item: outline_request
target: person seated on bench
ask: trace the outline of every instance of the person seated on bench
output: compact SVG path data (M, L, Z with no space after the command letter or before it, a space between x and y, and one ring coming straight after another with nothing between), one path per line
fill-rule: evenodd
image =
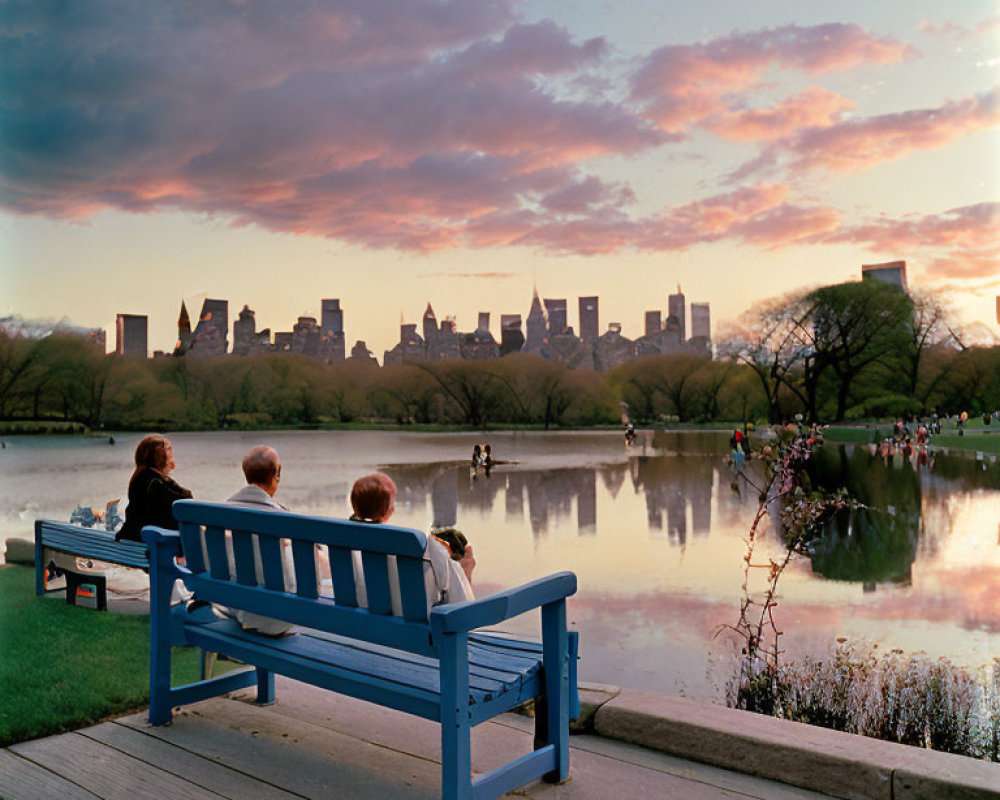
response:
M179 485L168 476L176 467L172 445L169 439L161 435L150 435L141 440L136 449L134 457L136 467L129 481L125 522L115 536L116 542L124 540L142 542L141 531L144 526L151 525L166 529L177 530L178 524L172 513L173 501L193 498L191 491Z
M286 507L274 499L281 478L281 464L279 456L273 448L264 445L253 447L242 459L242 467L247 484L227 499L227 503L260 510L288 511ZM239 609L232 609L216 606L218 612L237 621L245 631L276 637L290 634L295 629L292 624L280 621ZM282 555L282 562L285 587L288 592L296 592L296 585L293 563L289 552L290 546L286 540ZM257 581L263 584L263 571L257 541L254 535L255 568ZM226 542L230 563L230 574L235 575L235 560L231 551L231 542Z
M432 606L475 599L470 581L476 564L471 545L466 545L465 552L460 561L452 558L448 544L430 535L428 539L424 556L424 576L427 592L428 603ZM358 479L353 486L350 498L354 514L352 520L376 523L386 523L394 512L394 500L398 489L390 477L382 473L376 473ZM398 582L394 557L390 557L390 586L391 602L394 615L401 616ZM359 605L367 608L363 573L361 567L359 554L355 553L355 576Z

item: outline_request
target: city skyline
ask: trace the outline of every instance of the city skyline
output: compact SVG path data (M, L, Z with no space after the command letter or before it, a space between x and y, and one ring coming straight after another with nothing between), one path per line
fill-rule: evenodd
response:
M950 8L924 0L826 5L721 2L712 8L638 0L611 13L598 0L506 2L420 0L401 10L392 5L303 2L279 10L264 0L213 7L164 2L151 14L117 0L97 0L62 14L43 3L7 8L3 40L6 125L0 167L0 316L67 317L78 325L112 330L118 312L149 316L149 342L169 347L177 305L220 296L255 307L259 327L277 330L301 315L322 316L311 298L339 297L348 311L350 335L378 353L392 346L399 314L418 320L427 297L472 330L479 310L522 314L526 284L552 298L553 287L576 286L581 297L600 296L602 321L620 321L634 337L644 330L635 298L681 283L690 297L710 300L716 321L733 320L752 303L795 289L855 279L858 264L906 259L910 282L951 301L962 322L994 325L1000 279L998 38L1000 17L992 0L975 0Z

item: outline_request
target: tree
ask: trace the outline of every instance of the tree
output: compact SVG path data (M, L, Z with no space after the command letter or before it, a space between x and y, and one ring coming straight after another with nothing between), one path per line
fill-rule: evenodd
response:
M904 350L910 336L908 327L913 317L913 304L907 294L896 287L876 281L869 280L823 287L810 293L807 298L812 344L817 366L817 375L825 368L832 370L837 379L835 420L842 420L846 414L852 383L867 368Z

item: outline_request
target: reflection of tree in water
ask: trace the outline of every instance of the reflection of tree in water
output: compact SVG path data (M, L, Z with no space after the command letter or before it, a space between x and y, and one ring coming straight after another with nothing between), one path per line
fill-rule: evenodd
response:
M859 581L868 584L887 581L909 582L921 529L922 491L920 476L911 463L884 463L881 458L873 457L863 448L826 447L818 450L810 464L809 474L816 486L829 490L842 486L866 508L844 509L823 525L821 537L812 546L810 556L814 572L834 580Z
M711 508L714 471L712 461L702 456L689 457L681 455L672 457L639 457L631 461L633 485L636 493L642 492L645 498L649 531L654 535L665 530L670 540L683 546L687 539L687 507L689 502L692 508L692 530L695 535L708 535L711 524Z

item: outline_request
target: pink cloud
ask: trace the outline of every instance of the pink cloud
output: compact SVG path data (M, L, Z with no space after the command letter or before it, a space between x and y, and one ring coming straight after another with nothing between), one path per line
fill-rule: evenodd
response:
M643 106L644 113L666 131L676 133L691 125L728 111L726 95L755 86L767 68L773 66L818 74L854 68L863 64L888 64L915 57L917 52L910 46L895 39L875 37L857 25L832 23L809 27L787 26L748 33L736 33L701 44L664 46L650 54L632 79L632 99Z
M827 127L839 121L844 112L854 107L853 102L833 92L814 86L768 108L733 111L725 110L702 121L700 126L715 134L732 141L771 141L786 137L804 128Z
M758 173L772 171L784 164L790 175L820 168L830 172L853 173L918 152L940 148L971 134L1000 124L1000 89L947 102L942 106L848 120L826 127L807 128L789 137L771 142L755 157L730 174L728 180L738 182Z
M962 280L993 277L1000 273L1000 203L986 202L948 210L938 214L916 215L900 218L880 218L848 226L822 239L830 243L851 243L860 245L887 258L916 253L919 261L927 265L927 275L936 278L950 278Z

